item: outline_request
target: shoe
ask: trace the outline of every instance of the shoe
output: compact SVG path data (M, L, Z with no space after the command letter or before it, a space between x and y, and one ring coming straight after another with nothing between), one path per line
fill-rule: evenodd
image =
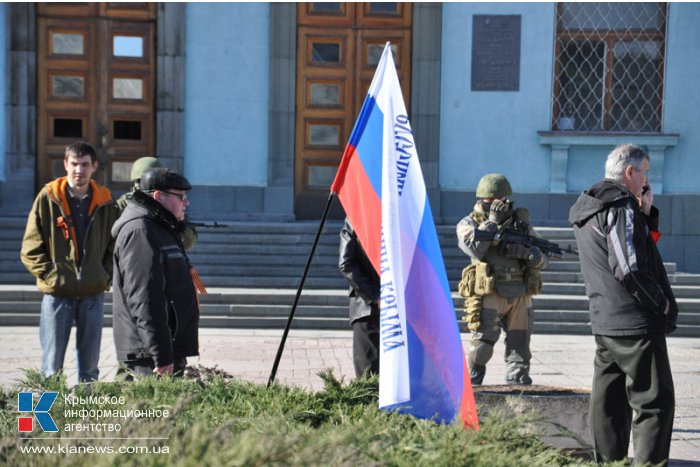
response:
M526 375L520 375L513 379L509 378L506 378L506 384L511 385L531 385L532 383L532 379L528 376L530 375L524 374Z
M474 367L470 369L470 378L472 386L478 386L482 385L483 380L485 376L486 370L486 365L474 365Z

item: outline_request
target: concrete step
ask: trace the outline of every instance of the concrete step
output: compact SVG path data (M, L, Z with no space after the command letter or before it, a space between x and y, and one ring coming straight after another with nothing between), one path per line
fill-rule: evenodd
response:
M202 326L267 327L284 328L318 225L318 221L281 223L267 222L236 222L223 229L199 228L199 241L190 256L211 293L202 299ZM347 285L337 270L338 238L341 222L329 221L326 225L314 258L297 311L293 327L316 329L347 329ZM535 299L536 332L590 333L588 322L587 300L579 263L575 257L569 255L563 260L553 260L542 274L545 284L543 294ZM0 323L38 324L41 296L34 286L35 281L18 260L26 217L0 219L0 296ZM677 273L675 264L667 263L666 267L681 307L680 325L685 336L700 334L700 279L700 275ZM456 289L468 257L457 247L454 225L438 225L437 230L450 286ZM543 237L564 247L576 245L572 228L536 228ZM462 315L463 300L453 292L457 317ZM111 323L111 293L106 298L107 322Z
M676 298L700 298L700 285L677 285L674 283L672 283L672 289Z
M201 297L201 303L205 305L214 304L237 305L291 305L296 295L296 288L219 288L211 286L207 296ZM585 288L584 284L568 283L544 283L544 293L534 298L535 304L542 303L542 308L549 309L547 303L559 301L558 303L576 303L576 307L587 300L584 294ZM299 304L311 306L346 306L348 302L348 292L342 279L340 286L332 289L304 289L301 294ZM39 303L43 295L32 285L2 285L0 289L0 304L17 303ZM700 287L694 286L674 286L673 287L677 299L688 312L700 311ZM463 300L457 293L453 292L456 307L462 306ZM111 292L106 292L105 297L105 303L111 303L112 297Z
M295 289L299 286L301 273L294 277L245 276L207 276L202 278L207 287L223 287L246 288L280 288ZM346 283L342 277L335 277L335 274L329 277L315 276L307 277L304 289L336 289L344 287Z
M315 235L319 225L319 221L273 222L240 222L227 223L225 228L198 228L199 237L210 236L214 237L231 234L253 234L257 235L264 234L308 234ZM565 227L536 227L538 234L547 239L556 238L574 240L573 229ZM342 222L330 220L325 223L322 236L337 236L342 226ZM455 238L456 234L455 225L436 225L436 230L439 237ZM23 230L26 222L26 218L15 221L15 226ZM196 222L214 223L212 220L192 220Z
M294 298L290 296L285 300L278 296L270 304L262 296L258 303L237 303L234 299L230 302L214 303L202 301L201 315L230 316L285 316L289 314ZM549 297L543 296L533 298L533 306L537 317L541 316L549 321L572 321L588 320L588 299L579 297L562 295ZM334 317L342 317L347 316L348 302L346 297L339 296L333 299L329 297L323 297L319 301L309 298L299 302L296 313L305 316ZM678 320L680 324L700 325L700 299L677 299L679 307L679 316ZM14 301L5 299L0 302L0 314L12 314L16 313L33 314L39 315L41 304L40 300ZM454 296L454 307L457 315L462 316L464 305L464 299ZM111 301L108 296L104 306L106 314L110 314L112 309Z
M245 317L241 318L237 317L202 317L200 323L201 327L211 327L218 328L223 327L253 329L285 329L288 318L276 317L257 317L251 318ZM314 329L337 330L346 330L350 329L347 318L343 319L336 318L303 317L292 320L291 329Z
M591 335L591 330L589 323L573 323L551 322L546 322L536 321L534 324L534 333L539 334L553 334L576 335Z
M200 327L205 328L219 328L224 327L248 329L284 329L287 322L287 316L246 317L211 315L202 315L200 319ZM551 321L542 318L536 320L534 324L534 333L541 334L590 335L591 329L587 321ZM296 329L346 330L350 328L347 317L311 317L295 315L291 328ZM39 326L39 316L35 314L24 314L18 313L10 314L1 313L0 318L0 326ZM678 328L672 335L676 337L700 337L700 326L679 324ZM111 327L112 323L111 315L105 315L105 327ZM465 321L458 321L459 326L463 333L467 333Z
M35 284L35 278L25 270L22 272L4 272L0 271L0 284L23 284L21 285Z
M10 260L0 260L0 271L7 273L14 273L27 272L27 271L23 264L20 261L18 256L16 259Z
M290 289L279 289L275 290L265 289L210 289L208 295L201 298L201 303L215 303L249 305L267 304L272 305L284 305L291 306L296 295L296 290ZM299 305L320 306L347 306L348 302L348 293L347 289L338 288L340 289L320 290L304 290L300 296Z
M0 229L0 241L5 242L12 241L10 242L19 241L23 238L25 228L22 226L21 228L17 227L7 227L3 225Z
M677 273L670 277L669 278L670 282L675 285L694 286L700 287L700 274Z

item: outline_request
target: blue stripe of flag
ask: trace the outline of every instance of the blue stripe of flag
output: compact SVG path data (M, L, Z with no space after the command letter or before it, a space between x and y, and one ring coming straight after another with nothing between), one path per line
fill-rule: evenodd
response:
M349 144L355 147L367 176L379 199L381 199L382 191L382 148L384 115L373 97L368 96L363 105L362 109L352 133Z

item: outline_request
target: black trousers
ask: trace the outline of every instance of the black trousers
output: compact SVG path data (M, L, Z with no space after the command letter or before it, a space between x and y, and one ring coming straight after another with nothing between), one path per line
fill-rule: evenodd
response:
M595 335L596 349L594 364L594 373L590 406L590 423L593 437L596 461L601 462L621 460L627 457L631 430L634 440L634 464L650 463L654 465L668 461L675 409L675 395L665 336L661 335L650 335L626 337L615 337Z
M379 373L379 315L370 315L356 320L352 323L353 331L353 359L356 377L360 377L367 376Z
M141 359L119 362L116 378L114 379L124 381L132 381L136 378L154 375L155 364L152 358L145 358ZM184 376L184 371L187 363L186 358L176 358L174 362L173 377L180 377Z

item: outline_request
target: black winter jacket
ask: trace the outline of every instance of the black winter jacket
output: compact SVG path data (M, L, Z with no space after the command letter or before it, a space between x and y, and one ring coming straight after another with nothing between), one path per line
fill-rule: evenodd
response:
M116 240L114 252L113 313L114 337L118 360L123 361L152 357L157 368L173 363L175 358L198 355L198 334L199 312L195 288L190 271L190 264L179 235L184 225L159 203L141 192L136 192L111 231Z
M340 233L339 262L339 268L349 285L350 307L349 315L350 323L366 316L379 315L380 285L380 279L366 254L359 243L356 235L350 223L346 220Z
M653 206L649 217L640 210L636 199L623 185L605 178L580 195L570 211L569 220L573 225L588 297L593 335L628 336L651 334L663 334L675 330L678 308L660 255L649 230L656 230L658 225L658 210ZM668 317L663 314L668 303L669 307Z

